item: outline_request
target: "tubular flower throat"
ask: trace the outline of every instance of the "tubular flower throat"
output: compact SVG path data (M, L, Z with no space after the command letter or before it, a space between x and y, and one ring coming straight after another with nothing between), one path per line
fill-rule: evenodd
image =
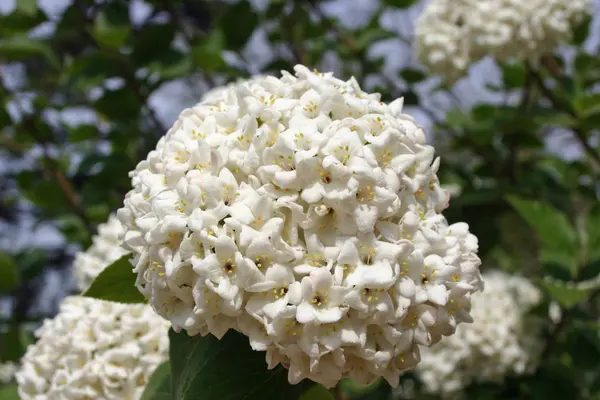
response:
M397 386L400 373L414 367L419 362L419 345L428 346L453 333L458 323L469 320L470 295L482 288L477 251L479 245L464 223L449 225L440 212L447 206L448 194L441 189L436 175L439 163L423 132L412 117L402 113L402 98L385 105L378 94L364 93L353 78L347 81L296 65L294 75L283 71L282 77L257 77L214 90L199 104L183 111L174 125L130 175L133 185L117 215L125 227L122 245L136 255L133 261L138 287L158 314L169 320L177 331L222 337L230 328L244 333L255 350L266 351L268 366L285 365L291 384L307 378L331 387L345 376L366 384L382 377Z

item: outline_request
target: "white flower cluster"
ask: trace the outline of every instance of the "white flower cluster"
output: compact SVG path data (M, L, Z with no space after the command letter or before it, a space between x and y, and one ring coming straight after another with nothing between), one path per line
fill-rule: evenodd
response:
M472 382L500 381L510 374L524 374L535 368L541 349L541 333L542 321L525 315L541 301L541 292L526 279L497 271L484 273L485 290L473 296L471 313L474 320L473 324L461 324L453 336L445 338L436 345L422 351L422 358L416 370L427 391L437 393L447 398L455 397L461 390Z
M124 229L116 216L111 215L106 223L99 225L97 235L93 237L93 244L84 252L78 252L75 256L73 267L73 273L75 277L77 286L82 291L86 289L102 270L125 254L126 250L122 249L119 244L119 236L122 235Z
M175 330L185 330L192 335L211 333L220 338L231 328L244 333L254 350L265 351L270 368L282 363L288 370L291 384L307 378L330 387L346 375L361 383L371 383L380 375L396 386L400 373L419 363L419 345L428 346L453 333L457 323L470 320L470 294L482 288L476 239L464 223L449 225L440 213L447 205L448 196L440 187L436 175L439 164L432 147L426 144L425 133L410 116L401 113L402 99L384 105L377 94L365 94L353 78L344 82L327 73L312 72L303 66L295 66L295 76L284 71L282 77L258 77L212 93L210 98L183 112L175 124L131 174L133 186L117 215L127 228L123 244L136 254L134 270L138 275L137 286L158 313L171 321Z
M0 363L0 384L7 384L12 381L17 370L17 364L9 361L10 362Z
M589 12L592 0L430 0L416 24L415 43L417 57L431 72L444 77L447 81L452 82L464 75L471 64L488 55L504 61L512 58L527 59L534 62L542 56L570 39L574 28Z
M147 305L130 305L108 302L77 296L65 298L55 318L44 321L43 326L36 331L38 342L29 346L21 361L21 367L16 376L20 398L24 400L103 399L110 400L136 400L140 399L145 386L156 367L168 358L168 323L156 314Z

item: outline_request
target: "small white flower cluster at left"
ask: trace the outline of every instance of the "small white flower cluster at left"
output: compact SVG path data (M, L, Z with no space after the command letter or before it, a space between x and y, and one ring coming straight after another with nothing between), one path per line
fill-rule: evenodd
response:
M463 222L449 225L441 213L448 205L448 194L440 186L436 175L440 162L426 141L425 132L410 115L402 114L402 99L385 105L378 94L365 93L353 78L347 81L297 65L294 75L284 71L282 77L257 77L211 92L209 98L182 112L179 119L131 174L133 187L117 214L126 228L122 244L136 255L133 262L139 289L158 313L172 322L174 330L185 330L192 335L211 333L220 338L231 328L246 334L254 350L265 351L269 366L284 365L293 384L307 378L330 387L346 376L366 385L382 376L396 386L401 373L414 367L419 361L419 345L428 346L453 333L458 323L469 320L470 295L481 289L477 239Z
M158 365L167 359L169 346L167 333L168 323L158 316L147 305L130 305L108 302L73 295L62 301L59 314L55 318L46 320L36 332L38 342L29 346L21 361L21 367L16 376L19 387L19 395L22 400L103 399L110 400L139 400L150 377Z
M421 361L416 370L427 391L440 394L444 397L453 397L472 382L499 382L509 375L519 375L530 372L536 367L542 346L541 338L543 321L526 314L541 302L541 292L525 278L511 275L498 271L484 272L485 291L473 295L471 312L474 320L473 324L462 324L457 329L455 335L444 339L436 345L422 351Z
M63 300L58 315L45 321L35 334L38 339L36 343L28 347L16 376L20 398L24 400L59 400L74 399L139 400L150 376L159 365L168 358L168 331L170 324L158 315L146 304L124 304L109 302L78 296L71 296ZM86 251L77 255L74 273L79 287L84 290L102 270L126 253L119 245L119 236L124 230L118 219L112 214L107 223L100 225L98 235L94 237L92 246Z
M93 243L86 251L78 252L75 256L73 264L73 271L78 289L82 291L88 288L91 283L103 269L128 252L119 246L119 237L122 233L124 229L115 215L110 215L107 222L98 226L98 233L92 239Z
M504 61L514 58L530 61L536 63L540 58L571 38L575 26L590 12L591 0L430 0L416 24L415 35L415 46L418 60L433 73L439 75L451 83L464 75L472 64L488 55Z
M0 383L2 384L6 384L12 381L18 368L17 364L9 361L10 362L0 363Z

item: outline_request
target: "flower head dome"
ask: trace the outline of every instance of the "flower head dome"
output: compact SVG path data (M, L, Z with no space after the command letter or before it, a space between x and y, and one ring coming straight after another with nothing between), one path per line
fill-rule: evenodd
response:
M213 93L210 98L181 113L180 118L131 174L133 186L117 215L126 228L123 245L135 253L134 265L138 287L158 314L170 320L175 330L185 330L192 335L211 333L220 338L231 328L247 335L254 350L265 351L269 366L287 366L292 384L307 377L330 387L347 375L360 383L369 383L382 376L396 386L400 372L413 368L419 361L419 345L428 346L453 333L457 323L470 320L470 295L481 288L477 242L464 223L449 225L440 213L447 205L448 195L440 187L436 174L440 162L415 119L401 113L402 99L384 105L377 94L364 93L354 79L342 81L327 73L312 72L303 66L295 66L295 76L284 71L282 77L257 77Z
M444 339L439 343L422 352L421 361L416 370L428 391L438 393L445 397L451 397L473 382L489 382L500 381L510 374L523 374L535 368L541 348L542 322L525 315L541 301L541 292L527 280L518 276L512 276L499 271L484 273L485 291L474 294L471 312L474 323L460 325L453 336Z
M168 323L156 314L147 305L130 305L108 302L77 296L65 298L55 319L44 320L43 326L36 331L38 342L29 346L21 361L21 367L16 376L20 398L24 400L93 399L122 400L126 399L135 400L140 399L145 386L156 367L168 358Z
M513 58L525 59L535 62L544 55L570 39L574 28L588 14L591 4L591 0L577 0L571 1L552 0L430 0L416 24L415 37L415 46L418 60L433 73L440 75L446 80L452 82L464 75L471 64L488 55L504 61Z
M78 289L82 291L86 289L103 269L128 252L119 246L119 237L123 232L123 228L120 222L115 215L111 215L107 222L98 226L98 233L93 237L91 246L85 251L78 252L75 256L73 264L73 271Z

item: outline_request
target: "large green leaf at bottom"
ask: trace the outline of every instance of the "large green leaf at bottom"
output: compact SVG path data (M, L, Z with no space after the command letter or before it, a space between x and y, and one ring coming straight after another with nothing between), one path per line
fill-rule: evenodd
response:
M170 363L167 361L157 367L157 368L152 375L145 389L141 400L171 400L172 398Z
M171 330L169 334L170 342L170 357L173 391L173 398L179 400L287 400L296 400L315 383L305 380L296 385L291 385L287 378L287 370L280 366L268 371L264 353L252 350L247 337L231 330L220 340L213 336L190 336L183 332L177 333Z

